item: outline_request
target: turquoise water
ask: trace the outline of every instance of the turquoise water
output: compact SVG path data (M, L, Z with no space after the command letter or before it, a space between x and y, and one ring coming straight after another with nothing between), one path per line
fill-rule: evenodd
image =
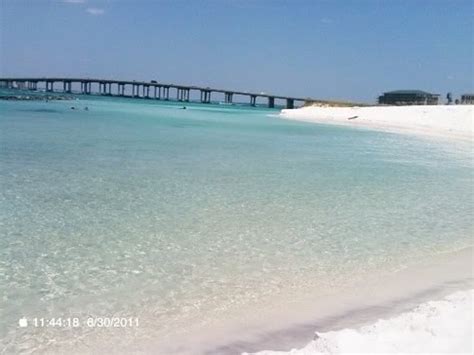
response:
M452 143L379 132L294 122L280 119L275 110L217 105L188 104L188 110L180 109L182 105L149 101L92 97L75 101L35 102L0 101L0 169L1 188L0 211L0 347L11 353L36 350L59 352L62 346L92 346L109 342L132 347L143 341L155 342L205 326L244 317L262 304L278 303L283 311L291 312L281 300L333 291L386 270L396 270L418 260L472 245L473 175L470 145L453 147ZM138 317L141 325L118 330L17 327L19 317Z

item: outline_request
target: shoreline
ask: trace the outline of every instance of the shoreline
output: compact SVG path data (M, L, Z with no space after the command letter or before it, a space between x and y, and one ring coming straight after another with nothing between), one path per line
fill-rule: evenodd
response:
M474 134L474 105L456 105L414 106L380 106L358 107L331 107L309 106L296 109L283 109L278 116L285 119L322 124L329 124L370 129L388 132L445 138L458 141L472 141Z
M242 355L314 355L380 352L385 353L446 353L471 354L473 350L472 335L474 331L473 322L473 311L474 289L463 291L458 291L440 299L432 300L422 303L415 308L387 319L379 319L374 323L367 325L324 332L315 332L314 339L301 349L292 349L288 352L267 350L251 353L242 353Z
M457 251L442 253L409 265L399 271L383 273L365 283L358 283L336 293L318 296L308 296L289 306L292 312L270 311L259 308L254 315L244 317L246 321L239 324L219 324L218 328L201 329L195 333L186 334L185 341L176 339L160 350L169 354L204 354L209 355L258 354L267 355L264 351L278 351L291 354L292 349L304 348L314 337L315 333L335 331L347 328L357 328L374 323L380 319L392 318L409 311L423 303L444 298L454 292L474 289L474 279L471 266L474 253L474 247L468 247Z
M446 254L441 254L434 258L407 267L395 273L386 275L377 280L372 281L349 294L336 295L327 299L315 300L318 304L311 308L306 309L306 320L308 313L314 315L312 321L304 321L280 331L266 334L254 343L239 344L240 350L239 354L254 354L263 355L292 354L296 355L317 354L314 340L318 338L322 339L319 344L324 343L326 334L330 334L329 338L338 340L341 333L339 346L343 345L345 332L353 332L365 327L373 327L381 320L389 322L405 314L409 314L422 305L433 301L437 302L458 292L472 292L474 288L474 277L472 269L472 262L474 255L474 247L469 247L458 251ZM323 354L338 354L338 347L328 348ZM415 351L422 352L422 349L406 349L405 352ZM299 312L299 316L304 320L304 313ZM349 348L345 347L345 353L350 352ZM473 316L471 307L471 321ZM237 352L227 352L232 354Z

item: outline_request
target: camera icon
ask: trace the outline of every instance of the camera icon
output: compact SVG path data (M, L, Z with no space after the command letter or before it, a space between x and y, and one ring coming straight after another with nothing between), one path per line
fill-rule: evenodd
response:
M19 319L18 323L19 327L23 328L28 326L28 322L27 318L23 317Z

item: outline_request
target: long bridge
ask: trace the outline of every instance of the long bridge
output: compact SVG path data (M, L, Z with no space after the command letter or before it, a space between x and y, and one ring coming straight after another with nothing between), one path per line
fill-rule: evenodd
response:
M250 105L255 106L258 98L266 99L269 108L275 107L275 99L284 100L287 108L295 108L295 102L299 102L303 103L307 101L316 102L324 102L324 101L307 98L292 97L262 93L255 93L243 91L238 91L196 86L191 86L160 83L154 80L149 82L85 78L37 77L25 77L21 78L0 78L0 85L9 88L19 88L31 90L37 90L42 87L48 92L55 92L55 85L59 85L63 93L73 93L73 84L79 89L80 84L80 93L87 95L93 94L164 100L171 100L174 96L177 101L190 102L190 93L193 91L200 93L200 102L205 103L211 103L211 94L223 94L224 103L232 104L234 95L248 97ZM126 87L131 91L131 95L126 95Z

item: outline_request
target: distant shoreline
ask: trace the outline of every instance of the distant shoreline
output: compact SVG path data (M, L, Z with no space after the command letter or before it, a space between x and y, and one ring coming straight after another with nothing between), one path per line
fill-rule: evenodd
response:
M59 101L63 101L74 100L75 98L71 96L57 95L0 95L0 100L7 101L52 101L54 100Z

